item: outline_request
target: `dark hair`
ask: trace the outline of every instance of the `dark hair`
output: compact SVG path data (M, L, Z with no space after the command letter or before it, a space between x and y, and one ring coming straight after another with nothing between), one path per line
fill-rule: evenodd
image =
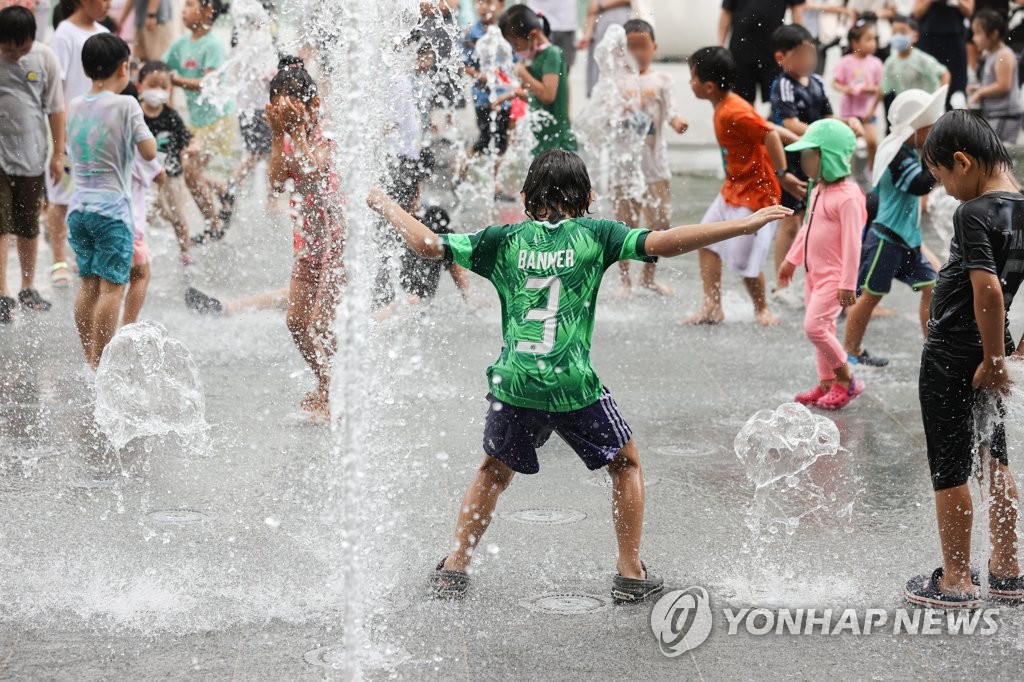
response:
M199 0L199 3L202 8L212 7L213 11L211 19L211 22L215 22L219 17L228 11L229 6L221 0Z
M278 96L296 97L308 105L319 93L315 82L306 70L302 59L292 56L282 56L279 61L279 70L270 82L269 89L269 96L271 100Z
M550 24L547 18L538 14L526 5L514 5L502 13L498 21L498 26L506 40L511 37L519 39L526 39L534 30L541 30L546 37L550 37L551 31Z
M423 211L422 223L429 229L436 234L441 233L451 233L450 225L451 221L449 214L442 207L434 205L430 205Z
M59 0L52 12L52 23L54 30L64 20L70 17L76 11L80 4L80 0Z
M897 14L890 19L890 25L898 23L902 23L908 25L912 31L919 31L919 25L916 19L909 16Z
M648 35L652 41L655 41L655 34L653 26L647 21L640 19L631 19L624 24L623 28L626 34L637 33Z
M135 99L139 99L139 91L137 87L133 82L129 82L126 86L119 94L129 96Z
M36 23L33 13L25 7L19 6L9 6L0 11L0 44L20 46L26 42L35 38L36 30Z
M933 126L922 148L922 158L927 165L952 169L954 162L954 153L961 152L973 158L987 173L995 169L1013 169L1013 162L1005 146L984 117L969 110L952 110L943 115Z
M971 21L980 23L982 28L986 34L997 33L999 40L1005 39L1008 32L1008 27L1007 18L995 11L986 9L978 12L972 17Z
M724 92L731 92L735 87L738 75L737 65L731 52L722 46L700 48L689 57L689 65L700 82L711 82Z
M581 157L575 153L559 149L553 149L540 154L532 163L528 171L522 190L525 196L525 212L532 219L558 220L582 216L588 211L592 186L586 166Z
M772 33L771 42L773 51L785 54L798 47L806 42L813 42L813 38L809 31L801 25L797 24L781 25Z
M866 32L870 29L875 29L876 27L875 22L871 20L861 19L857 20L848 30L847 39L851 47L854 42L859 42Z
M118 36L107 32L103 32L92 36L86 40L83 46L81 56L82 63L85 74L92 80L103 80L110 77L117 71L121 64L130 61L130 50L126 42Z
M138 72L137 81L140 85L150 74L157 73L171 73L172 71L171 67L163 61L155 60L145 62Z

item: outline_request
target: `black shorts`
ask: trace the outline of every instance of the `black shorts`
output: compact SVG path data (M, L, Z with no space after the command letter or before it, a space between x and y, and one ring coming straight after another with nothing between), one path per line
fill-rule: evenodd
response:
M502 154L506 151L508 144L508 133L510 125L510 107L503 107L495 111L488 107L479 107L475 109L479 133L478 139L473 143L473 151L478 154L488 152L493 148L497 153Z
M863 244L858 279L858 287L869 294L883 296L891 292L892 281L896 279L906 284L916 291L935 283L937 275L931 263L923 254L920 248L912 249L889 239L881 237L873 228L868 230Z
M1005 414L1001 401L986 392L974 390L971 385L976 369L984 356L981 348L966 352L962 344L944 341L928 340L922 353L919 383L919 395L927 446L927 453L933 489L938 491L966 484L975 468L979 446L987 447L991 456L1005 466L1008 462L1004 418ZM1012 343L1005 349L1012 352Z
M486 454L502 462L518 473L531 474L539 472L537 448L545 444L552 433L557 433L576 453L590 470L597 470L610 463L631 438L631 431L610 393L603 386L600 398L589 406L569 412L551 412L509 405L488 394L489 407L485 422L483 445Z
M264 116L264 112L259 110L243 111L239 117L239 124L245 146L248 153L254 156L263 156L270 153L272 142L272 132Z
M737 73L736 85L734 91L749 102L755 103L758 87L759 89L762 103L768 103L770 99L771 86L781 73L781 69L774 59L772 52L761 53L760 58L745 54L736 59ZM737 49L731 48L734 55L737 54Z

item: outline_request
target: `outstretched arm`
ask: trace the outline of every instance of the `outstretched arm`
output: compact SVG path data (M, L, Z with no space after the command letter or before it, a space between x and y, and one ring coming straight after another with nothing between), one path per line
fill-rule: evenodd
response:
M648 233L644 244L644 252L649 256L674 257L733 237L754 233L763 226L792 214L792 210L782 206L771 206L760 210L753 214L742 219L697 225L687 225L675 227L668 230Z
M422 223L403 209L380 189L375 187L370 190L367 197L368 206L391 223L412 251L421 258L440 259L444 257L444 248L441 242L433 232Z

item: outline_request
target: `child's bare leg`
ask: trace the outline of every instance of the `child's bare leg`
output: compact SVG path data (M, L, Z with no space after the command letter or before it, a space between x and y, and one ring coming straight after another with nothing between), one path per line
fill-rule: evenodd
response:
M774 250L775 270L777 273L795 239L804 216L802 212L780 219L775 237ZM776 288L780 288L776 283Z
M1018 492L1012 472L1007 467L988 455L984 458L989 469L990 483L989 524L992 547L989 570L998 578L1015 578L1021 574L1018 553L1017 523L1019 502Z
M130 272L128 289L125 298L121 326L136 322L143 306L151 276L151 271L149 263L137 266L133 266Z
M753 303L756 322L763 326L773 326L778 324L778 320L771 311L768 305L766 287L764 274L762 273L756 278L743 278L744 284Z
M223 303L223 315L232 315L247 310L289 310L289 288L269 292L265 292L249 297Z
M934 286L930 285L920 288L921 298L919 310L919 315L923 337L927 338L928 334L928 324L930 317L930 309Z
M624 223L635 228L638 217L638 211L634 201L623 197L619 197L614 200L614 205L616 220ZM621 299L628 298L631 292L632 285L630 272L631 264L627 261L620 261L619 264L621 286L619 290L616 294L616 298Z
M704 300L701 310L679 322L684 325L703 324L716 324L724 321L724 313L721 306L721 289L722 263L720 257L714 252L708 249L701 248L698 252L699 262L704 294Z
M317 378L319 388L319 376L317 372L316 346L312 329L312 316L315 305L316 286L293 274L289 291L286 323L294 343L304 360L314 373ZM318 391L314 391L303 400L303 409L309 409L306 404L312 405L319 397Z
M652 230L662 230L670 228L670 209L671 205L670 184L668 180L648 184L646 202L642 209L645 222L648 228ZM659 284L655 281L656 263L645 263L640 278L640 286L663 296L671 296L675 292L669 287Z
M853 306L848 309L844 340L844 346L848 355L859 356L862 351L861 345L874 310L882 300L881 296L864 291Z
M95 276L82 277L74 308L74 319L83 349L85 361L92 367L91 355L94 312L99 295L99 278Z
M166 184L159 189L157 206L162 216L172 225L181 254L187 253L191 245L189 229L184 219L184 211L185 201L182 195L184 188L184 181L181 177L167 178Z
M215 206L210 182L204 174L204 168L208 158L199 151L190 149L182 152L182 167L186 186L192 195L210 230L215 231L219 229L220 225L218 212Z
M501 461L486 455L463 499L458 516L455 533L456 547L445 559L444 570L465 571L469 565L473 551L490 523L499 497L508 487L514 475L514 471Z
M53 264L66 262L66 255L65 244L67 240L67 228L66 224L67 206L50 203L46 209L47 225L47 232L53 257Z
M867 169L873 169L878 140L878 128L876 123L863 122L862 126L864 130L864 138L866 143L867 159Z
M639 579L646 578L639 556L645 503L645 492L642 472L635 440L630 439L609 465L608 470L612 480L612 509L618 548L617 571L624 577Z
M939 534L943 557L943 575L939 587L943 592L951 594L975 594L970 575L970 556L973 514L973 505L968 485L964 484L935 492L935 499Z
M94 307L91 337L91 357L87 360L93 369L97 367L104 349L116 332L118 319L121 308L122 299L126 285L113 283L100 277L99 282L99 294Z

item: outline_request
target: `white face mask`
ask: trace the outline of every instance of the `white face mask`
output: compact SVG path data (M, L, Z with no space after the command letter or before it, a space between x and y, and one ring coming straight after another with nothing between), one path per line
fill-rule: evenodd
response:
M162 106L168 101L169 95L167 91L162 89L148 89L141 92L140 96L144 103L152 107Z

